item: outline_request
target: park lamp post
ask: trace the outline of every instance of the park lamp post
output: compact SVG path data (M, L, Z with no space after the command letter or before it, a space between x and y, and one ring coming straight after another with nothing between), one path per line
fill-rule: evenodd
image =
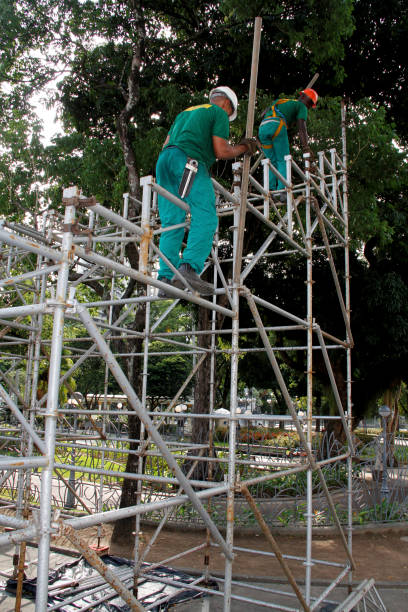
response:
M382 405L379 409L379 415L382 419L383 439L383 470L382 475L381 496L383 500L388 500L389 498L388 480L387 465L387 420L391 413L390 408L386 405Z
M71 446L71 464L72 468L69 473L68 482L71 488L67 488L67 493L66 502L64 507L68 509L74 509L76 506L75 492L76 488L76 484L75 461L75 448Z

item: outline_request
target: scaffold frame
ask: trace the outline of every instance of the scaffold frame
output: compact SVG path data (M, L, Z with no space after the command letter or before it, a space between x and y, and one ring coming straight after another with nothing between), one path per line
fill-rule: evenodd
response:
M129 219L129 195L125 194L122 214L118 214L72 187L63 191L64 216L55 211L44 212L42 229L36 230L27 223L0 221L1 269L0 292L9 305L0 309L0 351L10 365L0 372L0 397L19 425L15 430L0 428L0 441L13 440L18 447L18 456L1 456L1 488L17 473L13 517L0 511L0 524L9 531L0 534L0 544L17 546L19 588L17 595L21 599L25 543L38 542L36 611L47 610L50 545L53 535L65 535L132 610L149 610L137 597L137 584L144 578L149 552L175 508L191 505L207 531L194 549L203 551L203 572L193 584L179 586L223 599L225 612L230 612L232 602L249 602L271 609L316 611L338 584L347 579L351 588L354 563L352 552L352 458L355 446L351 432L351 351L353 342L350 318L348 207L345 108L342 104L342 151L319 152L317 169L311 170L309 154L303 156L303 168L287 155L287 179L267 160L259 158L251 169L249 157L233 164L234 180L231 192L213 179L219 217L231 218L233 276L228 279L216 239L208 263L214 283L214 296L203 298L189 288L180 289L157 280L157 259L164 256L157 245L161 230L157 209L157 193L189 212L186 203L161 188L151 175L141 178L142 195L140 218ZM305 556L297 559L305 565L304 586L297 583L288 561L295 558L282 553L249 488L254 485L303 471L307 478ZM238 495L247 502L271 550L267 554L278 560L292 590L269 589L289 599L289 605L266 603L255 585L250 599L236 594L233 588L241 583L234 578L234 511ZM208 414L177 413L178 420L208 419L210 433L220 418L228 422L228 457L220 460L208 453L213 438L202 444L166 439L161 432L162 423L173 416L185 389L208 358L210 362L210 408ZM238 413L239 359L246 350L239 345L242 333L257 334L266 355L286 403L287 415L246 415ZM253 463L237 456L237 422L257 418L291 422L299 437L303 453L299 460L283 459L268 472L268 459L260 460L258 476L241 479L240 466ZM268 257L290 257L295 255L303 261L307 272L304 317L289 311L248 289L245 282L256 267ZM313 423L319 418L313 412L313 351L322 353L337 410L336 419L341 421L348 441L342 454L319 460L312 444ZM106 383L112 375L126 398L127 409L108 409L106 384L104 404L92 410L82 405L59 406L59 389L77 369L92 358L102 358L106 365ZM135 519L135 547L133 586L111 571L80 536L80 530L131 517ZM166 343L169 354L192 354L192 368L180 389L161 410L150 410L147 389L151 342L157 338ZM344 325L343 339L320 327L313 312L313 256L318 251L325 252ZM344 549L344 561L323 561L313 557L313 477L315 473ZM298 414L276 356L283 350L304 351L307 377L307 411L303 418ZM181 301L209 310L210 326L208 330L155 331ZM142 390L139 398L120 363L127 355L115 350L114 339L134 336L141 340ZM345 529L325 480L324 466L341 461L347 466L348 517ZM102 463L97 467L81 466L81 471L99 478L93 505L77 492L75 449L98 449ZM137 480L137 504L124 508L104 509L105 477ZM229 356L231 381L229 414L218 415L215 411L216 356L221 353ZM136 415L142 424L139 440L131 440L108 431L108 419ZM60 369L64 350L71 342L64 334L66 321L74 321L84 332L81 340L85 348L71 350L73 365L67 372ZM342 403L329 357L332 350L346 351L347 406ZM56 477L85 515L72 517L53 507L53 488ZM268 233L256 252L245 252L244 231L248 214ZM138 455L138 472L114 471L104 463L112 448L126 457L130 452ZM221 592L209 587L211 548L220 549L226 559ZM82 282L105 282L110 296L83 303L75 295ZM319 564L331 565L336 575L318 597L312 595L313 567ZM220 462L226 465L226 480L221 482L191 478L198 463L207 462L214 469ZM159 510L162 514L153 537L141 554L139 539L144 516ZM303 344L280 347L271 342L271 330L290 329L306 338ZM43 346L48 346L50 367L46 392L38 396L39 370ZM144 472L144 461L151 456L164 461L174 476L155 476ZM141 484L172 486L172 494L147 501ZM252 136L257 65L253 65L249 101L247 136ZM125 321L142 304L146 312L143 331L129 330ZM285 184L286 202L280 203L269 189L270 170ZM132 279L145 289L142 295L118 297L117 286ZM77 415L87 418L92 427L87 434L71 425L64 433L59 424ZM210 504L222 497L226 520L224 535L212 513ZM171 299L157 319L152 318L151 306L158 302L158 289L167 291ZM347 599L348 609L368 593L373 600L374 582L368 582ZM125 245L133 241L139 252L139 269L133 269L126 257ZM332 249L344 249L343 287L332 256ZM274 328L266 327L261 316L264 309L273 312L285 322ZM252 314L253 327L240 326L240 309L243 302ZM38 480L39 509L30 504L30 490ZM52 338L43 337L44 317L52 315ZM56 450L69 448L72 462L58 462ZM209 350L196 344L201 332L212 338ZM215 342L220 333L229 338L230 349L220 349ZM217 314L232 323L220 331L216 326ZM186 473L181 466L181 457L188 457L192 465ZM161 561L166 564L190 553L191 549ZM26 354L12 352L11 346L26 344ZM123 305L123 313L114 321L113 307ZM253 64L257 62L259 39L255 35ZM29 335L25 339L12 334L15 329ZM262 163L262 179L253 176ZM385 610L376 592L377 610ZM246 555L259 554L258 549L247 550ZM137 445L136 451L128 448L129 441ZM24 385L17 377L24 370ZM277 241L286 246L274 250ZM69 278L75 268L76 279Z

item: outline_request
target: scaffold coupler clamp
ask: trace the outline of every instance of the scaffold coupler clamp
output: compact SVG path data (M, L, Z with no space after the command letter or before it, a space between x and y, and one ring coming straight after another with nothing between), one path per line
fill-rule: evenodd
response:
M180 197L184 198L188 196L190 192L196 175L198 170L198 161L192 158L187 157L187 161L185 166L181 180L178 191Z

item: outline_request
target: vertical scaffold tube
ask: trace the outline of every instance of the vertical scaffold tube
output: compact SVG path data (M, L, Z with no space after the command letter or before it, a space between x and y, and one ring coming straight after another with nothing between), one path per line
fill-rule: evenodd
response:
M307 256L306 260L307 290L307 295L306 299L307 305L307 437L307 445L310 453L312 453L312 428L313 406L313 290L312 285L313 281L312 274L313 259L312 240L311 206L310 179L310 162L308 157L305 158L306 176L306 244ZM312 487L312 467L309 462L307 473L307 525L306 548L306 562L305 593L307 605L310 605L311 597L312 551L313 504Z
M153 177L149 175L150 176L143 177L140 182L143 189L142 204L141 227L143 231L139 252L139 270L144 274L148 274L149 260L149 248L151 235L150 218L150 206L152 194L152 188L151 188Z
M61 360L63 335L68 279L70 250L72 246L72 233L70 229L75 219L75 209L73 205L67 205L65 211L64 222L66 230L63 235L62 244L62 253L63 257L58 276L57 289L54 309L48 384L48 395L45 419L45 433L46 455L48 459L48 465L43 469L41 479L40 532L38 562L37 592L36 597L36 612L42 612L47 609L48 595L49 553L51 517L52 479L54 461L56 428L58 409L59 383Z
M265 159L261 161L263 168L263 186L265 191L269 194L270 188L268 159ZM265 195L264 200L264 208L263 213L265 217L269 219L270 210L270 206L269 197Z
M344 100L342 100L341 107L342 143L342 160L344 165L342 180L342 192L343 204L342 208L345 225L344 233L346 242L345 253L345 305L350 330L351 326L351 306L350 283L349 246L348 198L347 169L346 112L346 108ZM346 351L347 357L347 418L349 427L351 432L352 426L352 373L351 358L352 338L347 335L348 346ZM353 459L351 454L348 459L348 525L347 529L349 550L352 554L352 537L353 527L352 522L353 500L352 465ZM351 570L348 575L349 592L352 590L353 574Z
M147 302L145 308L145 324L143 350L143 363L142 386L142 406L148 411L147 385L148 381L149 347L151 304ZM135 520L135 534L134 557L135 564L134 569L133 594L136 598L138 594L137 586L140 567L140 558L139 551L140 545L141 519L140 515L136 515ZM140 426L139 447L140 454L138 458L138 472L142 473L145 468L146 455L145 432L144 424L141 422ZM138 480L137 485L137 504L142 503L142 480ZM146 294L148 298L151 294L152 286L146 285Z
M241 202L238 229L236 250L234 260L234 282L238 285L240 279L245 225L247 201L248 186L250 166L250 157L245 155L243 165L241 187ZM260 44L262 20L260 17L256 17L254 27L254 34L250 85L248 107L246 130L246 137L252 137L253 133L255 104L259 57Z
M215 311L211 311L211 329L212 333L211 338L210 378L210 415L212 416L214 412L216 388L216 337L217 317ZM204 574L206 583L210 578L210 554L211 550L210 539L210 533L207 527L206 534L206 547L204 550ZM214 453L214 421L211 417L209 421L209 430L208 449L209 457L212 457ZM216 259L218 259L219 226L215 235L215 241L214 254ZM210 460L208 467L208 481L213 481L213 462ZM217 286L218 271L216 266L214 266L213 275L214 288ZM212 505L212 501L210 497L207 505L207 509L211 517ZM213 302L217 299L213 296Z
M238 400L238 386L239 332L239 291L234 279L232 296L233 302L233 308L235 315L232 320L231 355L230 411L229 436L228 475L227 510L226 544L232 555L233 545L234 519L234 502L235 472L236 422L234 421ZM231 605L232 560L226 560L225 569L224 600L224 612L229 612ZM240 212L237 206L234 211L233 234L233 265L237 267L237 250L239 227L239 220ZM232 165L234 179L233 183L234 187L234 195L239 201L241 193L240 181L242 166L241 162L237 162Z
M292 176L292 156L290 155L285 156L286 168L286 174L287 182L292 186L289 188L287 188L287 222L288 234L292 239L293 235L293 199Z
M30 405L31 410L28 416L29 422L33 430L35 429L34 414L39 367L39 362L42 327L42 313L37 316L37 322L41 319L41 323L36 330L30 331L30 358L27 365L26 376L26 385L25 389L24 406ZM16 598L15 611L19 612L21 608L21 603L23 591L23 587L26 550L26 542L20 543L17 577ZM29 502L31 482L31 470L21 471L25 478L24 487L24 505L22 515L25 519L29 517ZM45 299L45 277L36 278L35 283L38 292L36 299L40 298L40 304ZM26 454L29 458L33 453L33 437L25 435L26 447L23 454ZM40 271L44 257L37 255L37 262L36 271ZM34 321L36 317L32 317L32 322ZM16 516L18 516L18 506ZM40 285L42 288L39 292Z

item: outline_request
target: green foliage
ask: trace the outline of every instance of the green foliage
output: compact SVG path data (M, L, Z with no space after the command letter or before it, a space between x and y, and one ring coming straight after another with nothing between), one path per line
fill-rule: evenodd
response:
M152 400L153 404L161 398L173 398L186 379L193 366L193 356L188 351L191 340L191 335L183 335L184 331L190 328L192 315L190 309L180 305L175 308L155 330L157 334L164 332L180 332L173 341L185 343L186 354L171 354L175 348L174 344L168 343L160 339L151 342L149 350L152 355L149 360L149 373L147 385L147 394ZM159 318L167 306L161 301L152 304L152 320ZM181 401L189 397L192 390L192 381L185 389L180 397ZM159 353L170 352L162 357Z
M346 38L350 36L353 30L352 11L353 4L350 0L340 3L335 0L329 0L323 3L312 0L290 3L284 3L273 0L265 1L258 0L250 3L233 0L223 0L222 7L231 20L235 16L241 20L252 20L257 16L261 16L263 20L263 51L266 55L261 55L261 61L267 58L271 65L280 60L290 65L296 62L306 64L313 70L321 63L326 62L333 65L333 73L337 68L337 80L341 82L342 72L339 62L343 56L343 45Z
M406 90L403 86L407 66L400 64L407 32L407 13L401 0L384 3L370 0L369 11L362 0L321 3L311 0L283 4L271 1L252 4L229 0L219 3L198 2L193 7L178 3L144 1L135 8L127 2L92 2L53 0L0 1L1 78L5 85L0 92L2 112L0 119L0 211L16 219L39 206L59 205L62 186L74 183L112 208L120 209L122 194L128 187L128 175L117 133L117 119L126 109L131 61L138 48L141 62L134 83L138 103L128 112L127 121L137 176L153 172L156 157L174 116L189 103L201 101L213 84L224 82L235 88L240 98L239 117L232 127L232 137L237 140L244 130L254 16L263 16L257 117L268 101L283 92L293 95L305 86L314 70L319 70L318 93L349 96L347 137L349 162L350 229L354 253L351 258L352 274L353 327L356 343L353 360L355 414L363 414L395 377L406 378L408 324L407 301L407 168L401 135L406 138ZM255 290L262 285L264 295L303 316L304 276L297 259L285 263L271 262L250 277L249 283ZM67 134L45 149L39 141L39 127L30 111L30 96L56 77L59 81L57 100ZM340 145L339 98L321 97L317 108L310 113L308 124L314 150ZM323 256L316 258L316 295L323 297L316 305L316 317L323 328L342 334L341 316L327 297L331 284ZM305 396L303 366L299 357L280 355L280 365L292 395ZM264 387L264 371L270 367L261 353L243 357L240 363L246 385ZM327 395L327 380L316 362L317 391ZM222 162L213 169L230 184L230 165ZM216 399L222 404L226 400L229 381L226 373ZM268 383L276 398L276 412L287 411L278 389ZM189 364L170 362L165 367L176 367L178 377ZM280 333L272 339L284 346L293 339ZM336 355L334 366L338 374L345 365ZM228 359L220 360L219 372L228 371ZM160 368L157 361L156 384L160 383ZM251 346L250 339L243 338L244 345Z
M23 116L19 110L11 110L7 120L2 126L0 120L0 213L7 215L10 220L19 220L27 211L32 215L39 211L39 207L42 197L38 189L43 181L44 155L44 149L39 139L41 128L40 122L30 114Z
M408 66L399 60L404 57L408 30L408 13L405 0L390 0L386 2L379 0L353 0L353 20L355 24L354 32L346 43L344 61L345 78L341 86L333 87L327 78L325 85L327 93L345 95L355 101L364 97L368 97L386 109L388 119L396 124L399 136L406 141L408 133L408 91L406 86Z
M307 475L305 471L300 473L279 477L266 482L258 489L257 485L251 486L249 488L253 495L265 497L305 497L307 490ZM348 472L347 465L343 464L325 466L322 469L326 484L330 490L333 489L344 488L347 484L347 478ZM312 476L312 490L315 495L321 491L320 477L315 471ZM252 477L249 469L249 474L245 474L245 477Z
M278 517L278 521L285 526L289 525L291 523L305 523L306 519L306 503L302 502L303 503L296 504L296 506L285 509L280 513Z
M408 513L406 508L403 504L399 504L398 502L386 500L384 499L381 503L377 503L371 508L366 509L354 514L353 519L353 523L363 524L373 522L388 522L406 520Z
M94 194L98 202L118 211L123 207L123 194L127 188L127 179L126 170L123 164L123 156L118 140L115 136L110 136L103 139L85 136L77 132L72 132L71 134L54 139L52 144L46 148L46 171L49 184L47 195L54 206L60 205L62 187L72 184L81 186L84 193Z
M408 167L404 150L399 145L395 127L387 121L386 109L366 98L347 105L346 112L347 128L346 132L348 167L350 222L350 233L357 247L359 241L366 241L373 235L377 235L381 243L385 245L394 239L394 223L404 221L399 216L402 210L395 216L397 210L404 206L401 196L406 191L408 184ZM338 152L342 152L340 113L340 98L325 98L319 100L318 108L310 112L308 122L308 129L311 136L311 146L315 151L336 148Z
M53 79L58 79L57 100L64 125L71 138L57 139L43 163L44 183L51 178L53 191L49 193L52 203L56 203L55 191L68 184L78 184L84 192L96 195L101 202L114 202L117 207L121 190L127 191L127 174L117 163L123 153L115 139L118 119L129 100L128 81L135 51L140 43L142 69L131 75L135 79L132 88L139 98L126 118L138 175L153 173L156 160L167 131L176 114L189 104L201 101L213 84L227 82L236 89L240 98L246 97L252 42L252 15L241 2L210 3L201 1L187 8L183 3L143 2L136 7L126 2L90 2L55 0L25 0L18 3L2 2L3 51L0 74L11 86L11 92L3 99L15 108L25 108L30 94ZM272 57L290 63L329 58L334 62L342 55L342 39L351 29L349 0L341 8L333 1L324 7L310 0L304 0L299 4L283 6L276 2L263 3L261 13L264 17L263 38L264 68L274 65ZM231 129L238 140L245 129L245 106L243 102L238 120ZM272 82L268 71L267 86ZM63 79L58 73L64 67ZM80 133L84 140L75 138ZM224 171L225 163L218 170Z
M185 356L178 354L159 357L154 356L150 359L148 385L147 392L150 397L159 397L172 398L176 393L184 382L192 366L192 359L191 355ZM163 351L166 349L165 343L153 342L150 348L152 352ZM191 383L189 384L181 397L187 397L191 390Z
M105 377L106 363L101 359L95 358L85 360L75 373L76 388L84 395L100 396L104 394L105 388ZM121 393L121 391L113 377L111 375L108 379L107 394L116 394Z

